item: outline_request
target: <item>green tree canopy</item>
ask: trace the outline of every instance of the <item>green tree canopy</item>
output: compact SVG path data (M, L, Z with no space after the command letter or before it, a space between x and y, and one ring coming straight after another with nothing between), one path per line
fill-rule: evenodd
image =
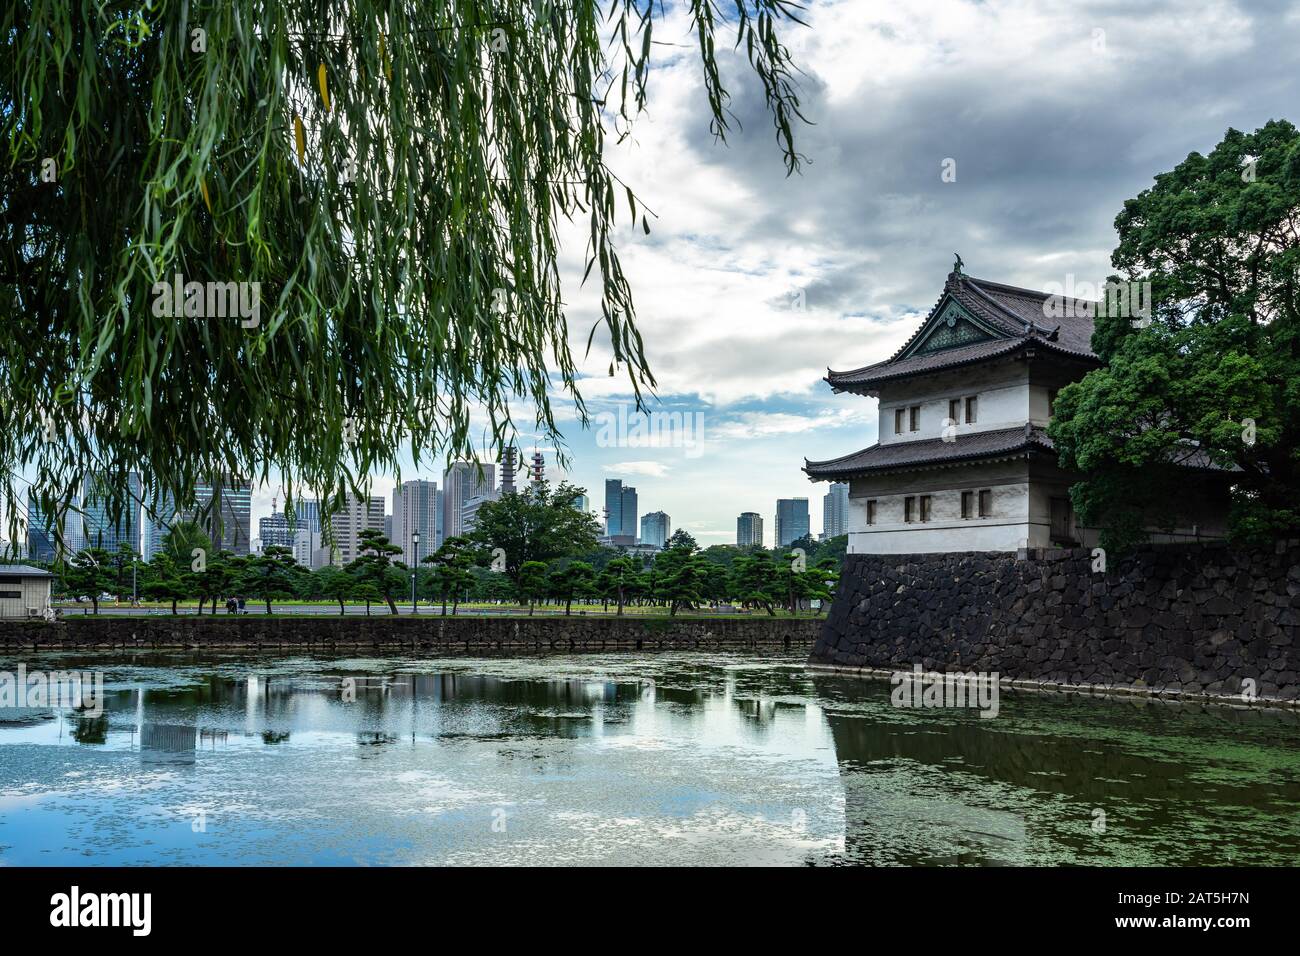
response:
M429 583L433 593L441 602L443 615L447 612L448 599L452 604L452 614L456 613L461 594L475 582L470 570L476 556L474 546L463 536L452 536L445 539L436 552L425 557L422 561L433 566L433 574Z
M520 569L516 587L521 601L528 603L530 616L534 610L534 603L547 595L548 588L547 567L545 563L540 561L526 561Z
M596 572L590 564L582 561L571 561L566 566L550 573L548 580L550 594L565 601L565 614L570 616L573 599L590 595L596 592L598 583Z
M468 536L471 542L490 554L499 548L504 552L505 571L517 585L522 565L532 561L547 563L556 559L581 555L595 548L600 529L594 517L573 507L571 502L586 491L565 481L552 490L549 482L529 483L527 488L516 493L502 495L498 500L484 502L477 511L474 531Z
M103 548L90 548L77 552L62 572L63 587L70 596L88 598L92 603L94 613L98 614L100 595L113 585L114 581L111 565L111 556Z
M1106 364L1060 392L1050 429L1063 465L1085 475L1070 492L1082 523L1103 528L1103 546L1121 548L1142 539L1144 525L1169 526L1194 474L1179 464L1199 451L1220 467L1235 468L1231 533L1240 540L1255 541L1300 530L1300 133L1290 123L1274 120L1250 135L1232 129L1207 157L1194 153L1126 205L1115 221L1120 241L1111 259L1120 280L1151 283L1151 322L1128 315L1098 316L1092 346Z
M386 536L372 529L360 531L359 540L361 555L347 565L346 570L354 576L356 583L354 591L355 595L367 601L368 609L370 601L383 599L394 616L398 613L394 595L402 592L406 579L404 572L406 566L400 562L394 563L393 557L402 553L403 548L389 542Z
M15 539L18 491L12 473L32 464L42 512L54 514L59 490L93 469L140 473L186 508L198 483L228 472L264 482L277 469L286 484L338 495L375 471L395 468L405 441L420 455L472 456L471 409L482 408L497 447L513 432L509 402L522 396L543 432L557 438L549 396L561 392L582 405L561 286L560 227L579 218L588 237L586 276L599 288L601 344L637 393L653 384L613 235L620 210L647 232L646 208L606 163L606 134L626 138L647 102L652 60L668 9L649 0L358 0L342 5L310 0L161 0L135 5L68 0L7 5L0 17L0 136L9 158L0 165L0 390L0 487ZM698 45L710 130L723 139L733 122L715 49L734 43L761 88L789 171L799 166L791 128L801 120L789 52L780 37L800 8L786 0L685 0L691 41Z
M268 616L272 612L272 600L292 597L296 581L293 572L297 565L290 548L279 545L269 545L261 554L251 558L242 579L250 594L259 596L264 600Z

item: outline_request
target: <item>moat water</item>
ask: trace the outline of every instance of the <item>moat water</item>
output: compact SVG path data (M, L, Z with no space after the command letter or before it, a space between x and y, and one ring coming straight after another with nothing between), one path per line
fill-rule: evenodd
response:
M704 864L820 865L1293 864L1300 860L1300 713L1004 692L994 720L972 710L895 708L888 683L809 674L801 657L684 653L456 659L103 654L0 658L0 672L80 669L104 672L104 712L96 717L61 708L0 709L0 865L199 865Z

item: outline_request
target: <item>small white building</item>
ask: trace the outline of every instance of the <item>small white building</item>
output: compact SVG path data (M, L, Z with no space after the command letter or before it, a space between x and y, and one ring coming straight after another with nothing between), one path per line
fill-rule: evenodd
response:
M49 572L27 565L0 565L0 619L11 618L44 618L51 608L51 590L54 576Z
M948 277L942 295L920 327L891 359L850 371L829 371L825 380L836 390L879 399L878 442L864 449L829 461L806 462L804 470L813 481L848 482L848 552L898 554L970 551L1013 551L1021 548L1095 546L1098 531L1078 526L1068 493L1078 476L1062 470L1047 430L1057 390L1102 364L1091 348L1093 304L1066 299L1061 310L1048 307L1049 294L971 278L955 269ZM1178 528L1151 533L1152 541L1175 541L1223 537L1226 528L1227 500L1222 471L1190 466Z

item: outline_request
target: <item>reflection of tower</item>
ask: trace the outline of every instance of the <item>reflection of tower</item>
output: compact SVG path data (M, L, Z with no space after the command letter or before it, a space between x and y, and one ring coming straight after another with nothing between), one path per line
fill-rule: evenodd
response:
M535 451L532 456L532 460L530 480L535 483L540 483L544 480L545 468L545 464L544 457L540 451Z
M518 449L512 445L503 449L501 463L501 494L513 493L516 491L516 475L518 464Z

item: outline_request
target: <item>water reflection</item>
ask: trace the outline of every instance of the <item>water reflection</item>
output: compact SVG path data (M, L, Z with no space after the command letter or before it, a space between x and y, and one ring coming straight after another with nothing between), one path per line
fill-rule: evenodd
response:
M994 721L966 712L893 709L886 684L807 674L797 659L677 654L638 658L623 655L483 660L357 659L116 655L58 665L106 669L105 710L99 717L57 710L0 714L0 863L152 863L319 864L574 863L945 864L1290 862L1300 856L1300 774L1295 715L1135 705L1090 699L1007 695Z

